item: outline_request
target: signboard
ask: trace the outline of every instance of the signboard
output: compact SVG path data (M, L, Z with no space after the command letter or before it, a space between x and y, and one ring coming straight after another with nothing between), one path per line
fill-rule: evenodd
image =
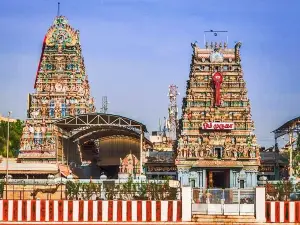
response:
M164 166L166 167L160 166L149 166L147 169L148 172L176 172L177 170L175 166Z
M177 188L180 187L180 184L178 180L169 180L169 186L173 188Z
M274 161L275 163L275 157L277 153L275 152L260 152L260 156L262 161Z
M83 166L89 166L91 163L91 161L82 161L82 162L81 166L85 167Z
M259 172L274 172L275 170L274 166L265 166L263 165L259 167Z
M205 130L233 130L234 128L234 123L230 122L206 122L202 124L202 129Z

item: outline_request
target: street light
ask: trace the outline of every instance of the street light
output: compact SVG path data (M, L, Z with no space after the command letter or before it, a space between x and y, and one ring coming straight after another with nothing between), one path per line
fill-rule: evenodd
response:
M8 160L9 152L8 154L9 150L9 138L10 128L9 130L10 126L10 117L12 113L10 110L8 113L7 123L8 121L7 136L7 146L6 151L7 149L6 160L6 200L8 196L7 197L8 191L7 193L8 183Z

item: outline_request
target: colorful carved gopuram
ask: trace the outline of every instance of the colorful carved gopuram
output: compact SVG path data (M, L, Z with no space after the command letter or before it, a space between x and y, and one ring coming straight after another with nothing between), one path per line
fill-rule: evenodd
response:
M21 141L20 153L18 157L18 162L55 162L57 157L62 157L62 144L59 137L60 135L59 131L52 123L57 120L65 117L88 113L95 111L94 102L90 95L90 91L88 77L85 71L84 61L81 52L81 47L79 39L79 31L73 29L68 23L67 19L61 15L55 18L53 24L48 31L44 39L43 44L42 51L34 85L35 91L33 94L29 94L28 101L28 114Z
M259 162L259 148L257 144L255 135L253 134L254 124L251 118L251 110L246 87L243 75L240 52L241 44L239 41L233 48L228 48L227 43L206 43L205 48L200 48L196 44L192 44L193 51L190 74L187 83L186 97L183 100L183 104L182 108L183 116L180 122L180 134L178 138L176 166L178 170L178 178L183 185L191 184L192 186L205 188L254 187L257 183L257 177Z

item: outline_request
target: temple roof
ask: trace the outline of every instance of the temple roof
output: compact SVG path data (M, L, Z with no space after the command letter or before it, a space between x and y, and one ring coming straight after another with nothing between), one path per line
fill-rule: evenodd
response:
M40 58L35 81L34 88L36 88L36 85L38 78L44 53L46 46L50 47L57 46L69 46L67 47L78 45L79 43L79 31L74 29L68 24L68 20L63 16L57 16L54 20L53 24L48 30L43 40L43 45Z
M297 132L299 132L300 130L300 117L299 117L292 119L282 125L282 126L271 132L274 133L276 138L277 138L286 134L292 131Z
M142 128L143 132L148 132L146 127L144 124L123 116L110 114L100 113L90 113L88 114L82 114L75 116L70 116L59 120L55 122L55 125L62 129L66 131L72 131L79 128L86 127L96 126L109 127L118 127L122 128L123 127L138 130Z

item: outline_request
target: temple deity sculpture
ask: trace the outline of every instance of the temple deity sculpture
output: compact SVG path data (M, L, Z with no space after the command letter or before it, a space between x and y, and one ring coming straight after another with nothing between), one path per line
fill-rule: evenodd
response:
M48 113L48 109L46 104L43 104L41 110L41 115L42 117L46 117Z
M243 156L246 158L250 157L249 156L249 150L247 146L244 146L243 152Z
M182 136L180 136L178 140L178 145L179 149L182 149L184 145Z
M23 134L24 138L27 138L30 132L29 127L30 127L28 122L26 122L24 127L23 128Z

